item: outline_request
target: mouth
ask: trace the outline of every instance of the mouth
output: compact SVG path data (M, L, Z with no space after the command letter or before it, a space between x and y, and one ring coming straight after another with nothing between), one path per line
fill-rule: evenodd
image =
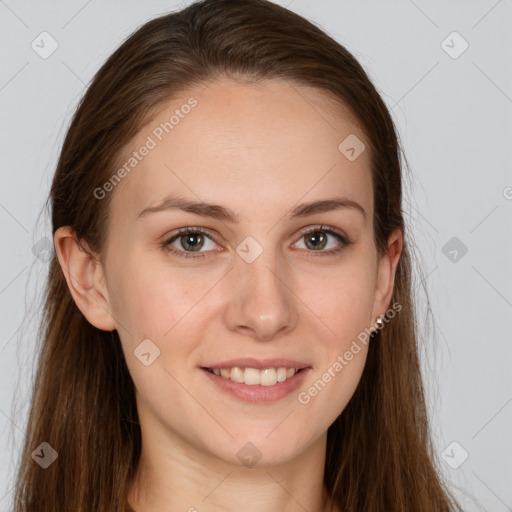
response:
M301 368L295 367L273 367L261 369L250 367L241 367L219 368L200 367L201 371L212 384L218 390L225 396L233 397L240 401L255 403L268 403L278 401L286 397L302 385L309 372L313 370L311 366Z

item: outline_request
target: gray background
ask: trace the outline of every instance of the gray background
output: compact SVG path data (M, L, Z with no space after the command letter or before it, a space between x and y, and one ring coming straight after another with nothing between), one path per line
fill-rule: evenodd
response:
M512 182L510 144L512 129L512 0L449 1L403 0L392 1L278 0L283 5L313 21L353 52L368 72L387 103L398 126L412 174L406 185L406 209L408 225L417 246L419 268L416 275L420 315L424 316L426 301L421 284L427 288L435 322L423 318L419 324L428 326L421 347L436 452L441 469L466 511L512 511L512 354L510 321L512 317L512 229ZM1 361L0 365L0 510L10 511L15 460L20 447L26 415L39 310L37 300L46 278L45 237L50 233L48 220L40 215L66 129L77 101L93 74L126 36L148 19L191 2L154 1L30 1L0 0L0 107L1 111L0 142L0 226L2 243L0 266ZM45 60L30 46L44 30L58 43L58 49Z

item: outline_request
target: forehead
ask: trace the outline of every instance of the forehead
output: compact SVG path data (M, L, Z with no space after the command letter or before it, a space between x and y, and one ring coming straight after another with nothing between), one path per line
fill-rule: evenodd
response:
M365 134L349 110L322 91L282 80L267 80L260 83L243 83L223 78L202 86L193 87L160 105L152 117L126 147L119 164L129 170L115 191L112 209L124 209L124 214L133 217L136 212L160 201L167 195L177 194L196 200L225 204L244 215L261 215L272 206L289 208L301 200L312 200L334 194L347 196L363 204L368 214L372 214L372 193L369 150Z

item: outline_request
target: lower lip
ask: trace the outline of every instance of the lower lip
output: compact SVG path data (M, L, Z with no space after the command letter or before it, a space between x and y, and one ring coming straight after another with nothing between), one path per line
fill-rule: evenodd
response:
M277 401L287 396L299 387L302 383L306 375L312 368L305 368L290 378L288 378L283 382L279 382L271 386L255 385L248 385L244 383L235 382L230 379L218 376L203 368L200 370L215 384L223 390L238 399L247 402L251 402L255 403L262 402L268 403Z

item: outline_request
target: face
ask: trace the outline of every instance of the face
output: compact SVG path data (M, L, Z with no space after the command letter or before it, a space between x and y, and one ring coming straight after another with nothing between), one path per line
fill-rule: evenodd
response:
M262 466L280 464L298 457L321 439L353 395L365 365L367 345L362 343L349 361L345 356L364 329L373 327L377 316L384 313L389 303L394 270L393 261L378 257L373 236L373 199L369 152L357 144L368 144L364 133L344 110L320 91L279 81L245 85L225 79L214 82L206 88L193 88L162 106L126 149L124 163L138 150L137 162L109 194L113 193L103 263L106 303L120 336L127 363L135 385L142 431L160 438L175 438L184 449L239 465L250 459ZM283 382L273 383L291 367L305 368ZM232 369L229 380L206 369ZM235 382L241 380L262 379L256 385ZM276 371L257 372L259 368L275 367Z

